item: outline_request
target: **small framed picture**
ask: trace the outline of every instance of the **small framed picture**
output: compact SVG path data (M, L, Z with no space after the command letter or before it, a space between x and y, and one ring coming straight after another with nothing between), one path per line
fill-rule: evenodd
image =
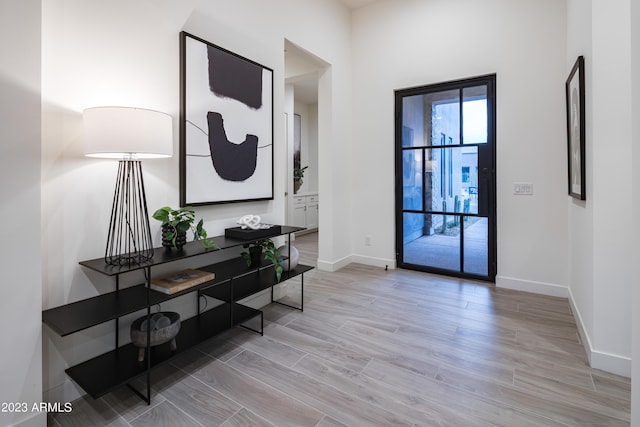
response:
M585 181L586 181L585 164L585 89L584 66L584 56L579 56L566 81L566 101L567 123L568 151L568 192L570 196L580 200L586 200Z

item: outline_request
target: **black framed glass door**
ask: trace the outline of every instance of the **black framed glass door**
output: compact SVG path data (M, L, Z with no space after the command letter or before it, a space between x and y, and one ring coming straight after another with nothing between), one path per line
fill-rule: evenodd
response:
M397 263L399 267L463 277L494 281L496 273L495 132L495 74L480 77L395 91L396 124L395 129L396 167L396 241Z

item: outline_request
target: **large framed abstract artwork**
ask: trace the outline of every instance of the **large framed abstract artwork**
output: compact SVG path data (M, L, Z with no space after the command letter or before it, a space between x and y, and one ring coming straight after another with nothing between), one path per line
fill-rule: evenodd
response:
M584 57L579 55L566 81L566 104L567 126L568 148L568 191L569 195L577 199L582 200L586 200L585 180L586 182L585 163L585 94Z
M180 134L180 206L189 206L273 199L273 70L185 32L180 32L180 71L181 89Z

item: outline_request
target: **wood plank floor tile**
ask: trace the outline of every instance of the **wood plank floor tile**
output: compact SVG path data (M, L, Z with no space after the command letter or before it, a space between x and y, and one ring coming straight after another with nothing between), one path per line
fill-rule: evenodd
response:
M55 420L60 426L65 427L107 426L116 427L130 427L130 425L123 417L123 416L110 407L104 399L99 399L95 400L86 396L72 402L72 411L55 414Z
M294 329L288 326L284 327L277 325L267 325L265 328L265 334L282 342L286 342L290 345L302 351L332 360L340 361L345 366L356 371L360 371L369 362L371 358L359 352L343 348L316 337L317 334L309 335Z
M454 415L446 418L452 423L445 422L444 425L457 425L461 426L472 425L523 426L558 426L558 423L543 416L517 409L503 403L494 401L468 391L455 388L432 377L421 376L405 369L385 362L374 359L362 373L395 388L401 393L407 394L408 399L406 403L420 407L426 406L427 411L433 408L444 408L443 411L451 411ZM463 421L458 421L458 417L463 417Z
M245 408L243 408L223 423L220 427L277 427L271 423L264 419L258 416Z
M578 407L582 407L588 410L592 410L600 414L627 421L629 421L630 404L629 400L621 399L610 396L605 396L592 390L586 388L564 383L558 380L544 377L520 370L516 369L514 375L514 384L522 389L531 390L532 394L542 395L548 398L555 400L561 399L563 401Z
M169 402L165 401L155 406L131 422L132 427L173 427L177 426L186 427L203 427L203 425L197 422L188 415Z
M223 423L241 409L240 405L214 389L206 385L192 376L188 375L174 367L167 365L159 369L158 376L162 376L161 380L153 384L153 388L156 393L161 395L168 401L185 412L202 425L219 425Z
M317 425L316 427L346 427L348 426L328 416L325 416Z
M600 371L595 371L591 373L593 379L595 390L599 393L621 399L625 401L630 401L631 385L628 378L620 377Z
M604 426L628 426L629 420L615 418L594 409L588 409L560 399L551 394L543 396L532 388L527 389L510 384L495 382L474 375L466 372L462 373L453 369L441 368L436 379L454 387L505 405L523 410L528 410L536 407L551 419L568 425L577 426L591 425Z
M292 366L308 353L302 351L276 340L263 336L256 335L240 339L241 338L236 338L234 342L242 347L243 349L252 351L265 357L287 366Z
M313 356L307 356L296 365L294 369L319 381L326 383L351 395L365 401L403 415L410 420L421 425L474 425L473 420L460 413L453 410L448 407L421 399L418 395L401 391L370 376L352 371Z
M150 409L150 408L164 401L165 397L157 393L152 394L151 404L150 406L136 394L129 387L122 387L106 395L102 399L112 408L124 418L128 423ZM134 383L139 390L144 390L144 384L141 380Z
M316 424L326 415L293 397L254 378L217 360L213 360L192 373L193 376L241 405L254 413L259 414L265 419L278 426L307 426ZM236 360L238 356L230 360ZM245 351L239 354L245 354Z
M419 349L415 352L409 352L406 348L401 351L392 346L392 340L387 337L381 339L371 335L362 335L351 333L342 329L337 330L328 328L321 324L309 323L304 319L299 319L288 325L287 329L293 329L304 335L316 337L320 340L334 344L336 349L341 349L347 352L360 355L368 360L375 357L424 374L433 373L437 370L437 366L429 358L430 349Z
M268 384L277 389L282 389L286 387L287 393L313 407L326 413L330 413L333 418L348 425L392 426L412 426L413 424L402 415L394 413L382 408L354 398L351 394L304 375L295 370L285 367L249 351L245 351L226 363L253 377Z

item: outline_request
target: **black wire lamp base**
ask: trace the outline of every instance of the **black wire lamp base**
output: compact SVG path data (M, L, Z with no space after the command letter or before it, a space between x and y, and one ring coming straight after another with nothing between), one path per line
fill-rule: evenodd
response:
M115 189L105 256L105 262L110 265L119 266L131 266L147 263L153 256L153 245L151 236L141 162L140 160L125 159L119 161L118 175Z

